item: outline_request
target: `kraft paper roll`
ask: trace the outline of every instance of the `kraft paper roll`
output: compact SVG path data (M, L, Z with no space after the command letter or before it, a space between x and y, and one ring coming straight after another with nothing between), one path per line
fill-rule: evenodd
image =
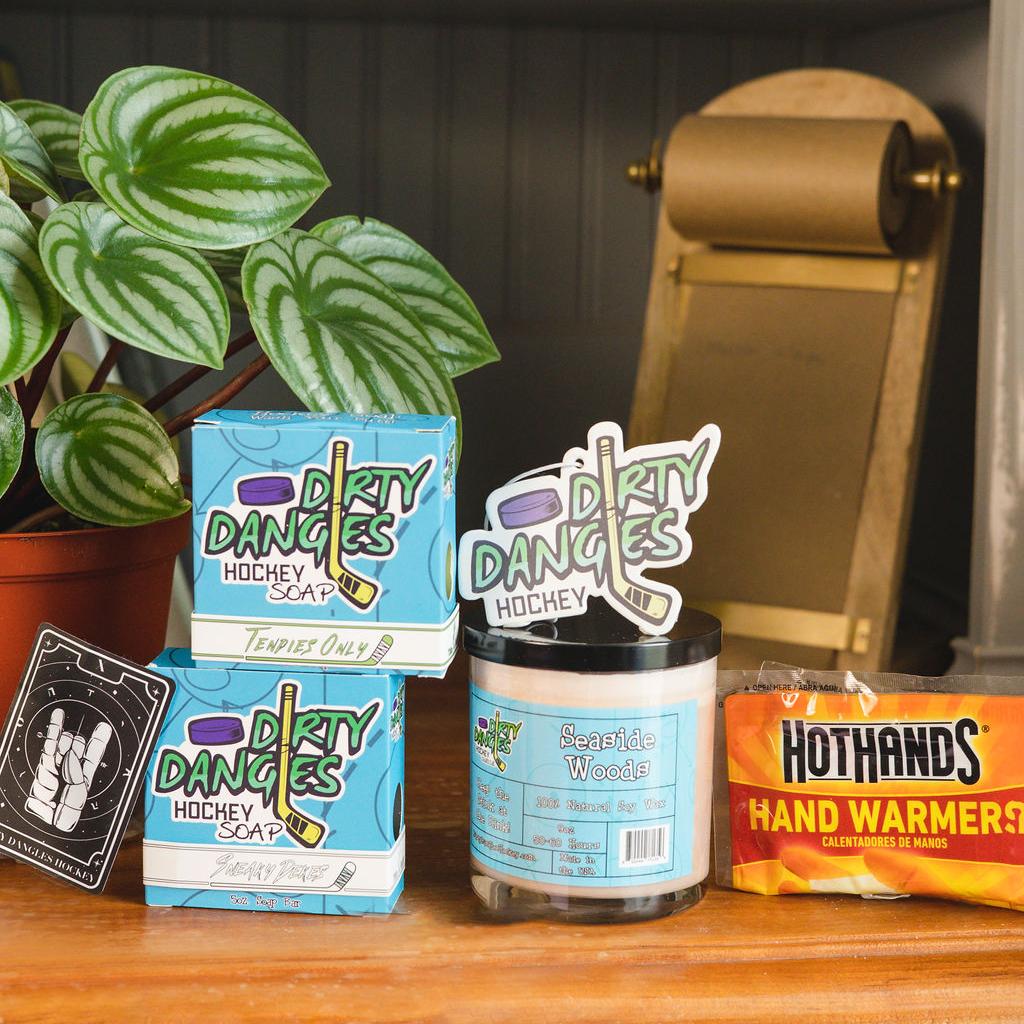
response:
M910 192L897 184L911 164L911 137L905 122L885 120L733 117L691 115L682 119L673 131L663 161L663 195L668 217L674 228L687 239L740 247L858 253L890 253L908 218Z

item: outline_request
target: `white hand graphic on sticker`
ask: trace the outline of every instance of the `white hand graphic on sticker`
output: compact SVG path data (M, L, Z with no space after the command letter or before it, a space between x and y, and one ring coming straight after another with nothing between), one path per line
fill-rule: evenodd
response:
M84 736L64 729L65 712L57 707L51 713L42 750L29 796L26 801L25 809L63 832L72 832L80 820L93 778L112 734L111 726L105 722L98 723L87 742Z

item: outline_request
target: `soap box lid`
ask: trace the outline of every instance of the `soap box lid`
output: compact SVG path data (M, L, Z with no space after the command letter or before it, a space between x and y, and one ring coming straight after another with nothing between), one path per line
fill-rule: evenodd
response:
M282 430L299 430L312 428L339 429L351 432L372 431L419 433L440 433L453 421L455 417L439 415L382 413L368 414L355 414L340 412L325 413L301 411L214 409L203 414L195 420L195 426L234 428L250 426L267 426Z
M386 671L346 672L328 671L316 664L234 662L195 661L189 648L168 647L150 660L149 666L155 669L165 668L198 673L208 672L212 674L219 672L249 673L255 678L266 678L267 671L275 671L284 676L316 676L320 678L328 677L332 686L336 684L338 700L344 699L344 686L354 683L369 683L402 680L405 674L398 671Z

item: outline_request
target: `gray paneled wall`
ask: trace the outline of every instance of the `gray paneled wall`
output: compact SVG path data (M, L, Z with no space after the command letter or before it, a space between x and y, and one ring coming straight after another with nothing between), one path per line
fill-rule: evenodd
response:
M599 417L626 421L636 369L657 203L624 183L623 165L646 151L651 137L735 82L792 66L838 63L903 80L949 116L954 136L971 141L980 183L979 108L983 108L986 11L978 10L924 19L838 40L813 30L790 34L640 31L232 17L0 14L0 48L19 63L25 93L82 108L105 75L130 63L151 62L193 67L235 80L279 107L302 129L321 156L334 185L311 212L310 221L349 211L393 222L436 252L477 301L503 354L503 361L457 382L466 422L466 446L460 479L462 524L477 522L486 490L529 466L553 461ZM961 443L960 499L950 503L941 467L946 440L933 419L926 444L921 509L940 493L949 512L934 530L921 512L915 519L917 577L953 620L963 612L966 583L966 538L949 539L966 528L970 438ZM963 274L974 293L952 290L937 365L945 372L938 402L970 417L977 282L976 268ZM293 406L288 390L268 372L239 401L252 406ZM163 380L175 373L173 364L129 353L128 377ZM967 198L958 244L976 253L978 196ZM963 96L951 111L949 88Z

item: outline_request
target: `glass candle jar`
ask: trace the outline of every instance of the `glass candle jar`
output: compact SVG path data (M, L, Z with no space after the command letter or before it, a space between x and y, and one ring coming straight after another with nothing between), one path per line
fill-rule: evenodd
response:
M685 609L669 636L648 637L596 600L586 615L515 630L468 623L464 641L470 656L470 827L472 886L486 908L505 917L544 916L583 921L641 920L687 908L701 899L709 861L716 664L721 644L721 625L713 616Z

